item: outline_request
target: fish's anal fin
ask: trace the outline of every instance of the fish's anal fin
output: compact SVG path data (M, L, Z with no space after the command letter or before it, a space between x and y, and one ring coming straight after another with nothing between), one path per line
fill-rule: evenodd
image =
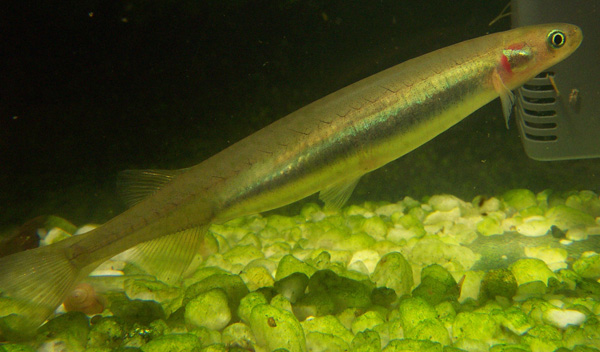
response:
M169 284L175 284L179 280L194 258L200 252L206 227L195 227L149 241L138 245L117 256L121 260L134 264L151 275L156 276L159 280Z
M128 206L131 207L135 205L145 198L173 180L176 176L185 172L189 169L186 168L185 169L171 170L160 170L156 169L140 170L125 170L119 173L117 181L117 188L119 193Z
M500 75L496 69L492 75L492 82L494 89L499 96L501 101L502 106L503 114L505 118L507 130L509 127L509 120L515 100L515 96L513 92L504 84Z
M357 184L360 179L360 177L347 181L341 182L333 185L320 191L319 199L325 203L325 208L331 208L338 209L342 207L350 197Z

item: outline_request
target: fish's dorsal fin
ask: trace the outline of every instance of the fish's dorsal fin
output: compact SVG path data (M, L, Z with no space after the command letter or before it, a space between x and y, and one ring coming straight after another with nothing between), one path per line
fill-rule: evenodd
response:
M171 170L148 169L146 170L125 170L119 173L117 181L117 188L120 195L129 207L132 207L151 194L155 192L170 182L178 175L183 173L190 169L186 168L185 169Z
M203 243L203 236L207 227L195 227L149 241L140 244L119 255L119 259L135 265L149 274L154 276L159 280L168 284L176 284L190 264L196 254L198 254Z
M348 181L340 182L331 186L320 191L319 199L325 203L325 208L331 208L338 209L342 207L350 197L357 184L360 179L360 177Z
M492 77L492 81L494 89L499 96L501 101L503 113L506 123L507 130L509 127L509 120L515 100L515 96L513 92L503 83L502 79L497 71L494 71Z

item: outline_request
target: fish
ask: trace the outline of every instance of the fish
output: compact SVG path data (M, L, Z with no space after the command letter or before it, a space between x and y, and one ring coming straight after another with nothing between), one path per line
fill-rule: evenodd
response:
M513 90L574 52L584 38L581 29L572 24L554 23L518 28L471 39L404 62L347 86L293 112L196 165L182 170L134 170L123 172L121 179L130 208L92 231L46 246L9 255L0 259L0 300L3 300L0 325L18 331L38 326L49 317L80 281L101 263L129 249L131 260L166 282L176 282L197 253L206 253L210 247L204 234L209 226L247 215L260 213L292 203L318 192L326 207L341 207L348 199L361 176L382 166L417 148L499 96L507 123L514 101Z

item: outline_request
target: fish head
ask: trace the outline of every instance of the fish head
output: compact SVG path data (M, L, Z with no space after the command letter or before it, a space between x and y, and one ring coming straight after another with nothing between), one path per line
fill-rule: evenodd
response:
M511 31L511 35L506 37L499 56L497 70L505 86L511 90L520 86L542 72L571 55L579 46L584 38L581 29L576 25L561 23L552 23L518 28L517 30Z

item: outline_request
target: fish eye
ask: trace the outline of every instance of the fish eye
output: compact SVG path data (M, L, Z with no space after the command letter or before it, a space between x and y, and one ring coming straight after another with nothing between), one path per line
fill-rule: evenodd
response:
M565 35L562 31L558 30L554 30L549 33L547 37L548 43L552 48L557 49L561 47L565 44L566 40L566 36Z

